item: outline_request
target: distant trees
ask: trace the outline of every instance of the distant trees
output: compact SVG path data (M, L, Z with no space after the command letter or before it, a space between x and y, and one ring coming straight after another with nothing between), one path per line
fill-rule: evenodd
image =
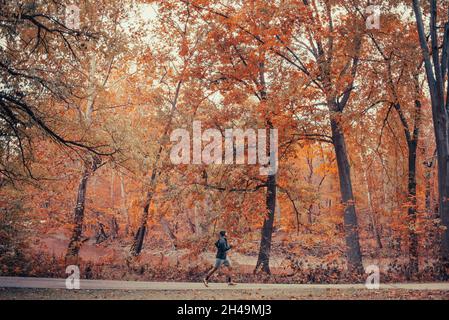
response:
M76 257L79 250L88 178L101 164L100 156L110 156L117 151L99 135L91 122L98 90L94 90L94 85L99 88L97 68L104 68L105 80L101 85L105 85L114 58L119 56L119 44L117 40L113 45L105 31L107 27L112 33L117 27L117 19L122 13L119 4L107 7L105 3L95 8L87 6L80 9L79 25L68 24L66 14L67 6L57 3L10 1L2 1L0 32L2 57L0 63L2 83L0 90L1 122L3 139L1 147L2 155L2 179L7 179L13 183L24 178L40 179L45 177L35 177L32 168L34 159L33 148L45 137L72 150L86 163L78 190L74 214L74 228L67 255ZM97 10L102 10L102 15L111 18L100 23L92 17L98 16ZM112 45L102 54L97 53L101 47L108 44ZM22 166L13 165L19 161Z
M255 268L271 274L270 257L279 247L275 236L284 237L282 251L301 245L311 252L325 252L327 260L341 256L355 276L363 273L363 257L373 242L377 255L404 251L408 253L407 267L411 276L418 274L428 230L422 212L426 212L432 221L434 208L430 200L434 192L432 170L438 167L438 213L443 227L449 227L449 104L448 99L449 17L438 14L448 6L443 1L429 0L430 8L413 1L417 30L394 11L399 2L384 5L393 10L382 16L380 32L365 29L367 1L210 1L184 0L150 1L152 13L143 20L139 15L145 6L132 6L125 0L113 3L80 4L80 27L67 26L64 17L65 7L57 3L2 1L0 32L0 190L32 180L44 190L23 195L31 200L25 209L43 213L58 202L65 219L50 219L42 225L65 226L70 234L65 258L78 260L87 226L100 226L100 241L109 233L108 224L99 220L106 216L112 222L110 236L103 246L117 238L124 240L132 257L141 255L147 234L164 237L176 248L195 245L195 254L208 249L207 243L220 226L226 227L258 256ZM278 171L263 177L255 166L239 164L223 165L174 165L169 158L171 130L191 127L195 119L225 135L226 127L279 129ZM426 129L428 98L423 86L424 71L428 82L435 138L435 147ZM449 262L449 230L442 231L441 259ZM122 26L137 24L133 32L127 33ZM436 146L437 162L431 157ZM403 28L400 38L397 28Z
M337 25L332 16L332 10L340 5L324 2L322 7L309 6L308 2L301 3L293 2L278 7L266 1L253 1L247 5L231 5L222 7L217 2L206 5L192 1L183 1L204 14L205 17L229 30L237 43L244 41L249 45L258 46L290 66L289 72L300 74L309 81L310 90L314 92L314 100L324 103L328 109L332 140L336 153L342 201L344 205L344 222L346 238L348 266L359 274L363 270L358 231L358 225L353 194L350 168L341 115L348 102L354 89L354 84L361 52L364 21L358 16L357 7L350 5L344 7L345 14L352 18L352 25L347 25L343 19ZM295 74L287 85L293 85L300 78ZM340 50L347 50L348 54L342 55ZM312 133L317 139L322 133ZM271 224L271 214L266 222ZM258 84L260 89L264 85Z
M403 39L395 39L389 35L384 35L370 32L369 36L376 53L374 56L381 58L379 63L373 63L372 67L379 72L379 76L385 83L385 90L379 98L385 101L384 105L387 111L384 119L384 123L395 113L402 128L403 135L405 139L407 152L407 202L409 242L409 274L416 274L419 268L417 223L417 196L418 146L420 142L423 109L422 105L425 99L420 79L422 72L422 63L416 57L418 49L414 45L414 31L410 32L405 29L402 33ZM390 29L391 25L399 23L395 17L386 15L383 20L384 28ZM378 91L377 87L372 89Z

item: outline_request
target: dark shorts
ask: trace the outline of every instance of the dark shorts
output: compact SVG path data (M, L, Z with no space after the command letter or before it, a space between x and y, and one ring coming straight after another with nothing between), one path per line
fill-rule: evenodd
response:
M223 265L227 267L230 267L231 266L230 261L226 258L227 259L222 259L216 258L215 267L217 269L221 267L221 265Z

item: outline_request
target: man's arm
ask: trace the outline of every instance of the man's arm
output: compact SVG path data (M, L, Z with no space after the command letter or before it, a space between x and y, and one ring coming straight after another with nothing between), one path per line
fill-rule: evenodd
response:
M232 246L228 244L227 240L226 239L225 245L225 249L226 251L230 250Z

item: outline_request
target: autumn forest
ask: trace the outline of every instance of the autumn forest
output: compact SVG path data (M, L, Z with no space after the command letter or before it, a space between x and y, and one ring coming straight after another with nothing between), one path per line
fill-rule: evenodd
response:
M449 3L445 0L381 1L359 0L157 0L44 1L0 0L0 276L66 277L66 265L79 265L82 278L94 279L200 281L213 264L218 231L225 230L232 248L229 253L236 281L291 283L348 283L365 281L367 266L379 268L383 281L432 281L449 279Z

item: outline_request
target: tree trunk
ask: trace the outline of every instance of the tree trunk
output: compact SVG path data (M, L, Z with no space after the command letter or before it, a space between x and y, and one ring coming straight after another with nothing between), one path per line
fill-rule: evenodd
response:
M96 155L92 156L89 156L91 161L90 165L86 162L84 165L84 169L82 177L79 184L77 198L74 213L74 230L73 228L71 239L69 243L66 255L66 260L72 260L77 261L81 244L81 240L84 216L85 202L88 179L97 168L101 161ZM88 93L86 109L84 116L80 121L86 128L90 125L95 97L95 83L96 61L95 53L90 58L89 80L88 87Z
M271 244L275 214L276 206L276 187L277 189L276 180L276 172L268 174L266 184L267 191L266 196L266 213L265 213L263 226L261 232L261 238L258 258L254 272L255 274L260 266L265 273L271 274L269 266L269 260L271 248ZM270 145L278 142L271 141L272 136L270 131L273 127L271 120L269 117L269 113L265 114L266 128L268 131L268 137L266 145L266 154L269 155L271 167L276 163L272 161L277 161L273 157L277 157L277 154L272 154ZM259 62L259 81L261 86L260 95L261 101L267 101L267 91L265 77L265 67L264 62Z
M272 175L268 175L267 181L266 207L268 216L265 216L261 234L261 239L259 253L254 273L261 267L264 272L271 274L269 266L269 260L271 248L271 243L273 230L273 226L275 214L276 196L276 174Z
M111 239L116 239L118 237L119 231L119 225L116 217L114 216L113 216L110 221L110 235Z
M85 167L82 177L79 184L77 197L76 204L74 212L74 227L72 231L72 235L70 240L66 254L66 260L70 259L77 260L81 244L82 229L83 225L85 204L85 198L88 180L90 175L88 167Z
M165 232L169 237L172 242L173 249L176 250L177 248L177 239L176 235L174 231L170 226L169 222L163 217L161 217L160 222Z
M348 270L362 274L363 270L362 258L359 241L358 224L355 208L350 171L350 167L348 159L344 135L340 123L333 116L331 119L332 139L336 155L339 177L342 202L344 206L344 225L346 245L346 254L348 262Z
M111 172L111 176L110 191L110 195L111 207L114 208L114 194L115 172L113 169Z
M129 214L126 205L126 193L125 188L124 179L122 174L120 174L120 186L121 206L121 214L123 214L126 218L125 235L126 237L129 233L129 229L130 223Z
M369 216L372 227L373 235L376 241L378 251L378 255L383 246L381 241L381 237L378 224L377 222L375 209L373 203L373 198L371 186L369 182L368 175L368 168L364 164L366 154L363 149L360 158L362 165L363 175L364 181L366 185L367 191L367 199L369 212Z
M97 227L96 234L96 244L99 244L104 241L107 240L108 236L105 231L104 229L104 225L100 222L99 222Z
M408 276L415 274L419 271L418 248L418 236L416 232L416 207L417 203L416 194L416 170L417 148L419 137L421 118L421 103L418 99L420 95L419 84L418 78L416 75L415 79L416 95L417 97L415 101L414 127L412 133L400 105L397 101L394 106L397 111L404 128L405 137L407 142L408 154L408 184L407 188L408 214L408 226L409 248L409 259Z
M159 173L157 169L158 164L161 157L165 142L169 135L169 131L171 127L171 123L173 119L174 112L176 108L178 99L182 84L182 80L179 80L177 84L175 92L170 111L168 123L166 125L163 134L161 138L160 145L154 162L149 185L149 188L146 194L145 200L143 208L143 213L141 219L140 226L135 236L134 242L131 247L131 255L138 256L142 250L144 238L146 233L149 210L154 192L156 188L157 177Z
M425 177L425 205L426 211L429 217L433 219L435 218L434 209L434 204L432 200L432 196L433 184L432 185L433 177L433 167L434 159L424 162L425 170L424 179Z
M280 208L278 199L276 197L275 216L276 216L274 226L276 230L280 230L281 228L281 210Z
M131 247L131 255L138 256L141 252L147 228L147 222L149 214L149 210L151 203L153 195L153 191L156 184L156 179L157 173L156 169L153 169L150 182L149 191L147 192L145 201L143 209L143 213L141 219L140 226L135 236L134 241Z
M307 212L308 224L313 224L313 212L312 214L313 207L313 203L309 205Z
M81 245L81 240L83 224L84 216L85 203L87 187L88 180L91 175L97 168L100 163L100 159L96 157L93 157L91 167L89 168L88 164L85 164L83 174L79 184L77 196L76 204L74 212L74 226L71 237L66 254L66 261L70 260L77 261Z
M445 267L449 267L449 158L448 135L449 133L443 134L443 128L438 128L440 138L439 138L437 143L438 175L439 204L439 214L442 224L446 229L443 231L441 243L441 256L442 262ZM442 141L445 135L445 143ZM439 147L438 144L442 144Z
M442 272L443 276L447 278L447 272L443 269L449 267L449 113L449 98L448 91L445 95L445 89L449 91L449 87L446 83L447 66L448 58L447 46L443 46L443 53L440 60L439 42L437 20L437 13L438 9L436 0L430 1L430 33L431 51L427 43L427 37L422 16L420 0L413 0L413 7L415 14L420 45L424 62L431 100L433 121L437 151L438 171L439 213L442 225L445 229L442 234L440 252L441 250L440 259L443 267ZM444 25L443 44L446 45L449 41L449 21Z
M409 142L408 151L408 196L409 206L408 210L409 222L409 270L410 274L417 274L419 266L418 259L418 237L416 233L416 206L417 202L416 197L416 159L417 141L413 140Z

